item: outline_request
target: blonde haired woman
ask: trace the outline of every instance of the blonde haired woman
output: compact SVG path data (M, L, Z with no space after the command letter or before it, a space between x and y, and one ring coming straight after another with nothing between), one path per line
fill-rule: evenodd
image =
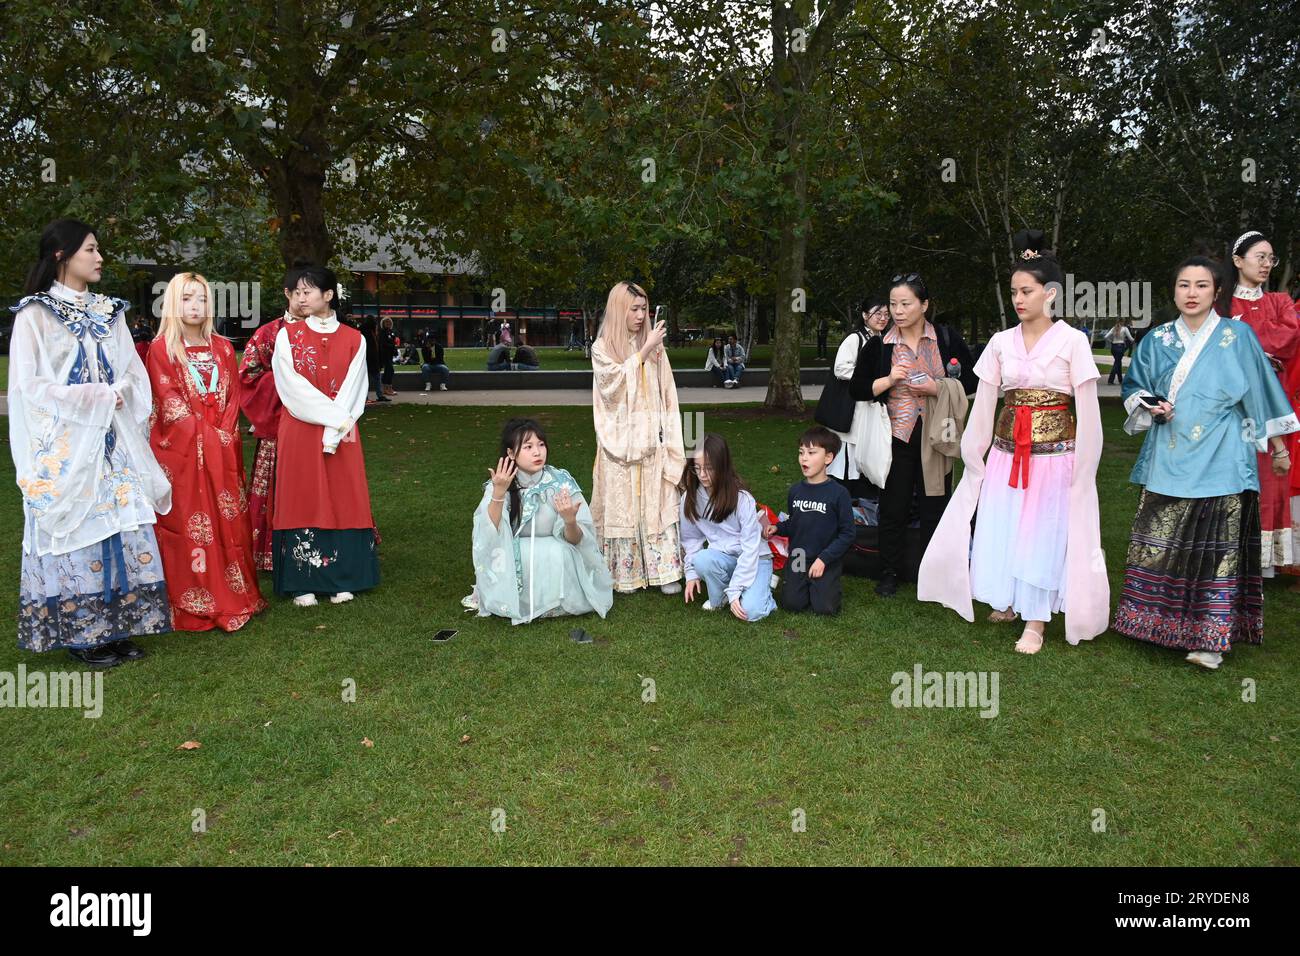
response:
M211 289L203 275L182 272L171 279L164 294L159 332L149 348L147 363L154 399L154 414L149 443L173 486L173 507L167 515L159 515L156 532L168 587L174 629L188 631L237 630L266 605L258 586L239 431L240 383L233 345L214 331Z
M678 524L680 503L678 488L685 465L678 400L672 370L663 347L666 330L663 321L650 326L648 298L644 290L630 282L621 282L611 289L598 335L591 351L593 370L593 413L598 446L593 472L592 515L616 590L624 593L655 585L667 594L680 593L683 574Z

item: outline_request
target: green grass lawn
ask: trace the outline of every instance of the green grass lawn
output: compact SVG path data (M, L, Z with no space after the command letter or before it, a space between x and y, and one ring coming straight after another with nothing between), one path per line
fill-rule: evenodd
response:
M400 406L369 412L362 426L375 514L382 533L383 586L347 605L297 609L282 600L236 635L176 634L143 639L149 657L105 674L105 713L97 721L66 710L0 710L0 864L977 864L1182 865L1297 864L1296 744L1300 725L1300 597L1266 583L1266 645L1235 650L1218 673L1195 669L1176 654L1108 634L1075 649L1065 644L1058 618L1036 658L1013 653L1017 628L965 622L938 605L918 605L909 585L891 602L876 598L867 580L847 579L843 614L831 620L783 613L751 626L656 593L617 597L610 617L579 620L598 640L578 646L568 636L572 618L522 625L464 614L458 602L471 586L470 520L506 409ZM728 435L739 467L760 500L779 506L797 473L795 441L802 424L730 406L705 410L705 427ZM924 669L999 672L1000 715L982 720L974 710L893 708L891 674ZM1120 432L1118 404L1108 403L1101 487L1103 538L1116 594L1138 491L1125 481L1138 443ZM551 430L551 459L588 486L594 446L589 408L547 408L538 415ZM17 493L10 491L0 512L0 619L15 620L21 528ZM67 667L68 658L18 652L11 629L0 650L0 670ZM461 629L449 644L429 642L442 626ZM1244 678L1256 681L1257 702L1241 701ZM643 678L656 683L657 701L642 702ZM191 832L195 809L206 812L207 832ZM1106 811L1106 832L1093 832L1094 809ZM491 828L495 807L505 811L505 833ZM356 703L340 699L348 679L356 681ZM792 832L792 812L806 814L806 831Z

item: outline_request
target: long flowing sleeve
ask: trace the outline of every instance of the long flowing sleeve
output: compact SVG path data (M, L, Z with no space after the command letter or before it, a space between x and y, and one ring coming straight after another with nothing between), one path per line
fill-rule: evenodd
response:
M28 533L38 529L56 539L65 537L82 524L96 500L96 489L105 448L105 436L113 418L117 394L106 382L68 385L59 382L37 325L42 308L33 304L17 312L10 347L7 395L11 452L28 519ZM24 548L35 551L34 534L24 534Z
M368 389L368 374L366 362L366 345L363 337L356 353L353 358L338 393L332 401L337 406L343 409L347 417L343 428L324 428L323 448L326 453L334 453L337 449L338 445L354 427L364 412Z
M305 422L336 430L341 429L347 418L347 412L318 389L295 369L287 331L282 328L277 335L272 364L276 388L285 407L293 417ZM353 371L350 365L348 376ZM364 360L364 350L360 353Z
M479 600L479 616L501 615L516 619L520 618L520 596L514 557L514 545L509 512L509 496L503 506L498 524L494 527L487 513L494 488L489 481L485 486L483 496L473 516L472 533L472 557Z
M272 356L276 339L269 334L270 326L264 326L256 331L246 345L239 371L241 409L253 427L254 433L260 438L276 438L280 414L283 406L276 389L272 367Z
M1272 437L1289 434L1300 430L1300 424L1283 387L1256 338L1244 351L1244 363L1248 386L1242 400L1246 417L1257 451L1261 453L1269 452L1269 441ZM1253 331L1243 323L1243 330L1249 338L1254 338Z
M757 504L749 494L741 494L737 502L740 524L741 552L726 589L726 595L730 601L735 601L753 584L757 575L758 563L761 554L770 550L762 539L761 527L758 520Z
M118 313L113 322L113 333L116 352L113 389L123 400L123 408L116 410L115 417L119 424L128 423L138 429L146 430L153 406L153 398L148 374L133 341L123 313Z
M581 540L575 545L570 543L565 536L565 523L557 518L553 525L553 537L565 548L574 549L580 558L582 566L576 583L582 590L587 601L602 619L606 616L613 604L613 582L606 559L599 546L599 540L591 511L584 497L579 493L576 497L579 503L579 509L575 519L582 532Z
M991 444L999 393L1000 365L995 358L985 367L985 358L990 355L988 347L981 357L979 382L973 407L964 430L961 447L964 468L962 478L949 501L922 559L918 573L917 600L938 602L956 612L969 623L974 621L969 560L971 541L971 520L977 509L986 467L985 457Z
M593 415L598 444L604 453L615 460L626 463L637 463L650 456L658 439L657 428L652 429L652 417L645 408L642 380L645 373L639 354L634 354L622 363L616 363L607 356L599 341L591 350L593 370Z
M1065 603L1064 607L1066 639L1072 645L1092 639L1106 630L1109 624L1110 590L1105 558L1100 539L1100 519L1096 475L1103 447L1103 434L1097 390L1099 377L1086 379L1074 386L1076 417L1075 461L1069 492L1069 514L1067 531Z
M657 361L656 371L659 379L661 416L660 426L665 457L664 466L664 479L669 488L664 500L674 502L672 510L675 516L675 503L679 495L675 492L685 472L685 454L681 415L674 375L666 356ZM674 515L664 515L665 522L671 522Z

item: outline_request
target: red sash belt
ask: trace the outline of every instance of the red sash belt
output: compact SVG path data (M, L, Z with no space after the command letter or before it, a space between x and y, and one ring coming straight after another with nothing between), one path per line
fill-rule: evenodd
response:
M1020 405L1014 406L1014 421L1013 434L1015 447L1009 481L1011 487L1029 488L1029 469L1033 443L1033 416L1034 412L1065 411L1071 406L1064 405L1040 406ZM1019 479L1023 479L1023 485L1018 484Z

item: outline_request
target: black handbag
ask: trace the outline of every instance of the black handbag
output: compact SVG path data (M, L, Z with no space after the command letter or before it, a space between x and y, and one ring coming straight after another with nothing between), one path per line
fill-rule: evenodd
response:
M815 421L836 432L846 433L850 431L857 402L850 393L849 382L835 377L833 370L831 376L823 389L814 414ZM866 340L862 332L856 332L860 339L859 346L859 357Z

